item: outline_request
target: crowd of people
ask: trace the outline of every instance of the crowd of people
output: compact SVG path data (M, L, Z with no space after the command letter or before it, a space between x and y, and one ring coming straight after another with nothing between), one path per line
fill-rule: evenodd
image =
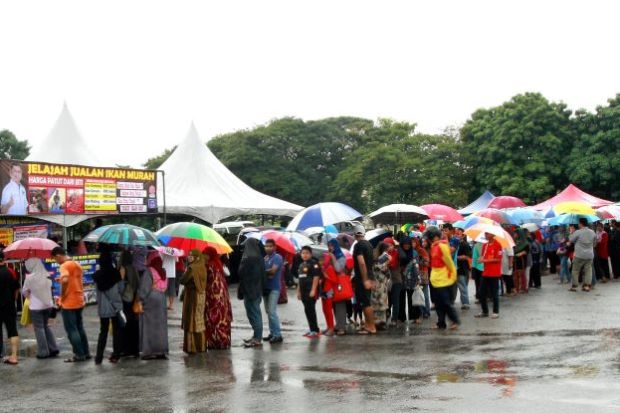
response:
M530 232L523 228L507 227L516 245L508 249L490 232L474 242L466 236L464 230L448 224L426 227L423 233L417 225L409 231L385 238L374 247L366 240L364 227L357 227L350 255L338 239L330 239L323 250L305 246L296 257L281 253L275 240L246 239L238 272L239 278L238 296L243 302L253 335L242 343L248 348L262 347L264 341L275 345L284 341L277 306L286 294L285 275L296 274L296 294L303 307L309 329L304 335L310 339L346 334L371 335L388 328L398 328L407 322L419 324L437 314L432 329L458 329L463 315L471 308L469 287L473 285L475 302L481 307L474 317L497 319L500 314L500 296L510 297L541 288L541 274L548 269L561 284L570 284L569 290L589 292L598 283L620 278L620 222L597 223L594 231L584 218L576 225L546 228ZM102 364L110 330L112 334L112 351L107 360L114 364L123 358L166 359L169 352L168 335L168 315L181 286L183 351L189 355L213 349L226 349L231 347L232 310L225 267L215 248L193 249L184 260L147 248L130 248L115 252L109 245L99 244L99 266L93 277L97 293L97 313L101 321L94 359L95 364ZM16 302L20 293L29 300L29 309L37 344L37 359L56 358L60 350L48 323L60 313L73 354L64 361L71 363L82 362L92 358L83 321L84 297L82 268L59 247L50 253L59 266L60 297L52 297L52 281L40 258L30 258L23 263L28 274L22 287L0 251L0 324L5 326L10 344L4 363L17 365L19 345ZM319 299L326 328L320 329L316 306ZM267 319L269 335L263 335L262 301ZM457 298L462 312L457 311Z

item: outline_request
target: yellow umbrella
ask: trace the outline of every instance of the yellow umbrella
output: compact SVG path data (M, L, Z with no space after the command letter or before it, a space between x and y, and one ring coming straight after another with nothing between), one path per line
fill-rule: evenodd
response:
M471 238L477 241L481 240L481 236L483 239L485 233L489 233L495 235L495 238L500 244L503 248L511 248L515 246L515 243L511 235L500 226L499 225L495 225L480 223L481 224L476 224L470 227L465 230L465 234Z
M587 204L582 202L569 201L567 202L563 202L558 204L553 207L553 210L558 214L568 213L586 215L595 215L595 210L591 206Z

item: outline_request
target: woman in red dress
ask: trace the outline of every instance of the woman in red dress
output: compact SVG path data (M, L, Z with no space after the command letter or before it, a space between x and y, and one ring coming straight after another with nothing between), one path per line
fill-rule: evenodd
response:
M207 271L206 301L205 310L205 321L206 329L205 333L207 349L228 349L231 345L231 334L232 310L227 283L224 272L223 265L218 254L214 248L210 247L205 249L204 254L209 259L206 263Z

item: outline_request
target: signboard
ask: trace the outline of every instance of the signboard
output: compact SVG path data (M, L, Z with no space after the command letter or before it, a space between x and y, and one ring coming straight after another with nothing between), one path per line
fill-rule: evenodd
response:
M11 242L22 240L26 238L48 238L49 234L49 224L33 224L31 225L12 225L0 226L0 245L8 246Z
M126 214L157 213L156 171L131 169L91 167L87 166L6 160L0 160L0 184L2 191L0 206L2 215L36 216L42 214Z
M83 273L83 279L85 303L88 304L96 303L96 287L92 277L96 270L98 265L97 262L99 255L95 254L91 255L74 256L70 259L76 262L82 267ZM52 288L53 290L53 296L60 296L60 285L56 280L59 276L59 265L53 260L49 259L45 261L45 266L52 278L53 282Z
M13 242L13 229L9 227L10 228L0 228L0 245L7 246Z

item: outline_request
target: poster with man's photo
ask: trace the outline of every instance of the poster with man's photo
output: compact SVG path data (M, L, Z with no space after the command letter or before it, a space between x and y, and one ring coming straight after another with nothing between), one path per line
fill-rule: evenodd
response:
M158 208L156 181L156 171L118 168L105 168L84 166L8 160L0 160L0 184L3 188L0 215L33 216L40 214L125 214L156 213Z

